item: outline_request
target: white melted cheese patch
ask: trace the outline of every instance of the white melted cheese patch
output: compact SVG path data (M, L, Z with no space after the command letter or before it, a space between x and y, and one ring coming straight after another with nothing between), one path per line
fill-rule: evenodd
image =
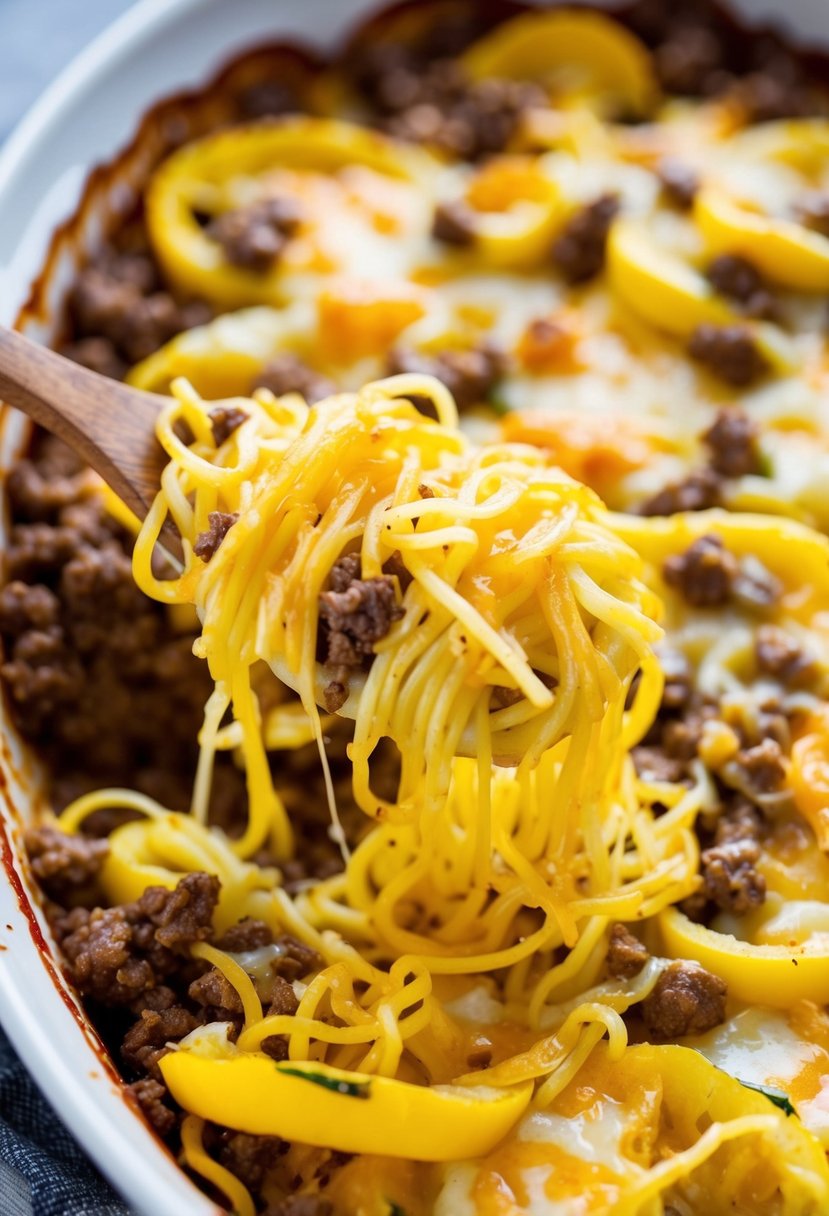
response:
M815 1097L795 1103L799 1116L805 1125L829 1149L829 1054L821 1047L807 1041L792 1028L785 1012L768 1009L755 1008L745 1010L705 1035L685 1040L686 1044L702 1052L710 1062L740 1081L779 1089L788 1094L805 1071L815 1071L820 1079L820 1087Z

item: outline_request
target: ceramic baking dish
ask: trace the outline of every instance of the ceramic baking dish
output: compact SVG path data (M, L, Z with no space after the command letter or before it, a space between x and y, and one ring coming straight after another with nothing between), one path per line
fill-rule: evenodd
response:
M101 36L60 76L16 130L0 156L0 321L12 323L30 295L30 286L45 265L34 307L24 317L29 334L48 342L78 253L95 247L107 209L124 205L154 138L146 124L116 174L98 173L92 178L81 223L73 225L56 243L51 240L57 226L75 211L92 167L113 159L128 144L150 106L161 98L205 85L237 53L265 42L298 39L323 49L335 45L358 20L379 5L372 0L143 0ZM89 1023L64 981L17 847L19 827L34 816L43 802L36 767L0 708L0 1021L46 1096L86 1150L139 1216L204 1216L217 1210L188 1180L125 1099L119 1080ZM803 45L829 45L828 0L787 0L784 23L790 36ZM7 411L0 420L0 472L7 470L27 440L28 423ZM780 0L734 0L733 10L750 23L782 19Z

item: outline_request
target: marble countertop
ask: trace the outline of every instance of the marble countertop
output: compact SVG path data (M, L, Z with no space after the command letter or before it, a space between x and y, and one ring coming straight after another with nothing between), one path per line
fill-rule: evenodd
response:
M3 66L0 78L0 143L4 140L20 117L64 66L96 35L132 4L133 0L0 0L0 44L3 48Z

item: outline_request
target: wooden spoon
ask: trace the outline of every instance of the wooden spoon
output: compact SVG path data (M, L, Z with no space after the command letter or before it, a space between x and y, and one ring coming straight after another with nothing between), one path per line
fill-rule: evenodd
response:
M144 519L160 486L160 474L168 459L155 436L155 420L167 398L127 386L87 369L7 328L0 327L0 399L29 416L32 420L64 441L104 480L139 519ZM173 549L172 536L168 536L164 547Z

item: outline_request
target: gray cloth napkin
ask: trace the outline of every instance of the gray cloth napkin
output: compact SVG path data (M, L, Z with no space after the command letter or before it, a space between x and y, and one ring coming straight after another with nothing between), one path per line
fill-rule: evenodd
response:
M0 1216L130 1216L130 1211L86 1157L72 1136L55 1115L14 1052L5 1035L0 1030Z

